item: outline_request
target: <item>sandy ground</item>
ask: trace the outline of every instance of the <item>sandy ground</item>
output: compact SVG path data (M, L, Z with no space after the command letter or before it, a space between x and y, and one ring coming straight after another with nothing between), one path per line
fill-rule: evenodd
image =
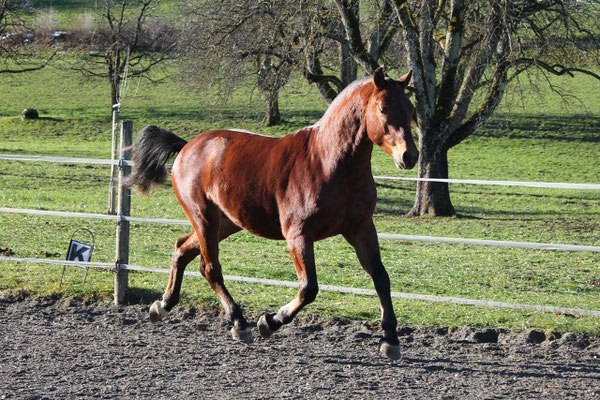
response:
M403 357L397 361L386 360L378 354L379 331L371 329L369 324L355 321L329 321L307 324L293 323L277 332L270 339L257 338L251 346L232 341L226 321L212 313L177 307L163 323L150 324L147 314L148 305L116 306L99 302L87 304L71 299L34 299L16 300L6 295L0 299L0 399L112 398L119 399L145 398L160 399L397 399L401 398L434 399L589 399L600 398L600 339L575 334L549 335L534 331L515 334L497 330L448 329L435 327L399 328Z

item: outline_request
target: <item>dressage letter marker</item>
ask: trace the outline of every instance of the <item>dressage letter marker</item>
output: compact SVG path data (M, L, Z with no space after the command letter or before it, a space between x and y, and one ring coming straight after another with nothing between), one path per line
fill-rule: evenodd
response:
M93 246L86 244L73 240L71 240L69 244L67 259L69 261L77 261L90 262L93 250ZM88 267L81 266L77 266L77 267L86 269Z

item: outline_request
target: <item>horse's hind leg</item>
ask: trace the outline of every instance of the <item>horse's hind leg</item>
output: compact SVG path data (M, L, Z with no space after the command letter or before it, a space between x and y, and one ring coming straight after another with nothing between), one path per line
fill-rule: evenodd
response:
M178 303L182 280L185 268L192 260L200 254L200 249L195 231L182 237L177 240L170 270L169 279L165 293L163 294L162 301L157 301L150 307L150 321L155 322L164 319L174 306Z
M150 307L150 318L152 322L156 322L165 318L174 306L178 303L183 276L186 266L195 258L200 254L200 248L196 233L193 232L180 238L176 241L175 250L172 258L172 262L167 287L161 301L157 301ZM219 232L219 242L232 234L237 232L241 229L235 225L222 214Z
M215 206L211 204L208 205L202 218L198 218L194 223L196 230L202 259L201 266L201 272L215 292L224 309L226 315L234 325L230 332L235 339L250 343L253 341L253 336L251 331L240 307L233 299L225 286L218 255L219 251L218 245L219 241L233 233L237 232L241 229L233 224L228 219L224 219L219 209Z
M299 290L296 298L287 304L280 308L277 314L272 313L268 313L261 316L258 322L259 333L265 338L271 336L274 331L278 329L284 324L289 323L302 308L313 301L316 297L318 292L318 285L314 257L314 246L313 242L302 236L297 238L287 240L289 250L299 281Z

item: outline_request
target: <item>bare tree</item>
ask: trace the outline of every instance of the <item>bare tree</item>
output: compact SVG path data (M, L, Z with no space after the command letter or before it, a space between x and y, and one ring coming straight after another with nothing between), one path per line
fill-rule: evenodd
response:
M304 23L305 61L304 74L308 81L315 84L324 99L329 102L333 100L341 90L356 79L359 64L367 71L373 71L382 61L398 30L399 26L390 1L368 3L369 7L360 7L360 0L347 0L341 8L336 2L316 1L304 8L310 8L312 12L305 12ZM368 58L364 59L361 54L369 54ZM338 57L332 57L337 51ZM339 71L339 76L334 75Z
M72 68L90 76L102 77L108 80L111 88L111 104L120 104L123 94L122 90L128 78L137 77L144 77L151 80L148 74L156 65L172 58L176 42L174 29L163 24L159 26L155 20L152 26L149 20L152 9L160 0L143 0L130 3L126 0L115 2L111 0L104 0L101 24L95 34L85 46L87 51L80 51L75 54L78 58L72 66ZM152 31L158 27L159 32Z
M0 74L7 73L17 73L28 72L42 69L52 60L57 52L42 46L32 46L30 33L31 29L27 25L28 18L32 11L27 8L25 0L0 0Z
M325 101L331 102L342 89L357 78L358 65L351 53L352 49L334 3L327 0L305 0L298 2L282 0L207 1L191 0L186 2L183 11L187 21L184 31L181 49L186 59L186 73L191 73L200 80L210 81L212 85L219 84L221 89L230 92L236 89L236 85L251 76L255 78L256 85L264 95L266 104L265 121L268 126L279 121L278 94L288 80L292 70L300 71L309 82L315 84ZM389 1L360 13L358 0L352 0L349 8L349 17L367 31L368 43L363 47L375 61L380 60L398 30L397 18Z
M301 18L302 7L298 4L279 0L267 1L245 0L241 1L227 0L186 1L181 11L186 16L180 45L186 77L194 76L199 87L204 89L210 86L218 86L221 91L230 94L251 77L265 98L265 125L273 125L281 121L278 104L279 92L287 82L292 71L300 61L302 36L298 22Z
M526 71L539 70L547 74L562 75L585 74L600 80L600 76L596 73L599 63L600 2L595 0L442 0L390 0L399 22L407 66L413 71L413 82L420 151L419 174L421 178L448 178L448 150L462 142L485 123L502 100L508 83ZM425 215L447 216L455 214L447 183L431 182L418 182L415 205L408 215ZM371 71L379 64L365 48L361 27L352 17L353 0L334 0L339 10L353 58L367 71Z

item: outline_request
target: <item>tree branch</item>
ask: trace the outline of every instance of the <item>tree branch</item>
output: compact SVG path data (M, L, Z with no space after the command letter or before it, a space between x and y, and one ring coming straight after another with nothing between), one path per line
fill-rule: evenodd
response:
M15 69L0 69L0 74L14 74L19 73L30 72L40 70L46 67L56 55L58 51L54 51L51 56L42 63L42 64L31 67L27 67Z
M392 3L393 8L398 17L403 29L401 31L404 37L404 43L407 53L408 66L413 71L412 85L415 89L415 104L418 123L421 128L427 129L433 115L434 110L430 108L425 100L427 96L425 69L421 56L421 52L418 27L415 22L407 0L393 0Z
M503 97L508 80L507 76L511 65L507 58L508 48L508 37L506 36L498 46L498 62L491 85L485 98L475 112L457 129L453 131L446 141L447 148L450 148L460 143L483 125L493 113Z
M138 13L135 31L134 36L134 38L130 46L132 48L136 48L138 43L140 33L142 29L142 23L145 16L145 14L146 10L153 0L147 0L142 3L142 7L140 11Z
M0 5L0 28L5 20L7 9L8 4L8 0L1 0ZM2 31L3 30L0 30L0 34Z
M308 81L315 84L324 100L329 103L333 101L337 95L343 88L343 83L336 77L324 74L321 67L320 62L317 55L307 53L306 58L306 65L304 69L304 75ZM337 90L332 87L332 83L337 89Z
M350 50L357 61L365 71L372 72L379 67L379 65L366 50L362 41L360 30L360 25L357 13L350 3L353 0L334 0L340 14L342 23L347 37Z
M464 24L464 5L463 0L451 0L450 5L450 21L446 36L440 88L436 108L439 119L446 118L450 114L455 98L455 90L457 71L461 53L461 49Z
M427 104L427 109L434 113L436 100L435 98L436 78L436 62L433 43L434 34L433 15L435 11L434 0L422 0L422 8L420 12L419 39L423 69L424 93L425 97L418 100Z
M476 89L485 71L489 64L490 51L496 49L501 38L503 26L502 25L502 16L500 7L496 4L493 8L487 26L493 27L479 47L478 53L470 58L470 65L465 73L451 113L448 117L449 132L453 131L461 125L467 113ZM502 47L507 53L509 48Z
M369 40L368 51L372 59L376 61L380 59L381 55L384 54L387 49L390 45L399 28L397 18L393 10L389 0L385 0L382 8L379 13L379 17L377 23L378 28L374 31Z
M574 78L574 73L579 73L587 75L592 77L600 81L600 75L592 71L586 69L575 67L568 67L563 65L557 64L551 65L539 60L531 58L519 58L513 63L516 65L521 65L523 64L540 68L554 75L558 76L567 75Z

